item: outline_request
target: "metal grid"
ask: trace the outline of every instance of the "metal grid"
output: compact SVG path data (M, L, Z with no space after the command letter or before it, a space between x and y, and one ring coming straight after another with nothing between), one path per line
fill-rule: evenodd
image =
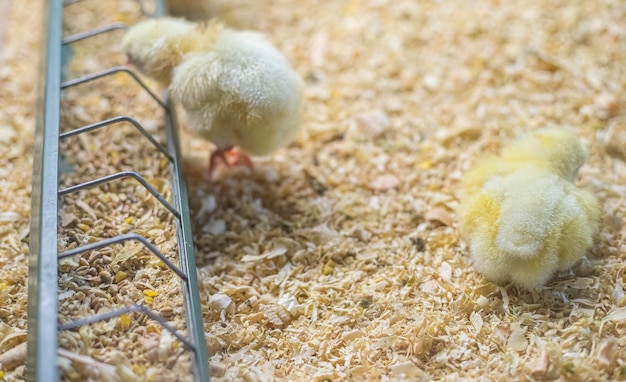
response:
M126 67L114 67L101 72L62 82L63 56L63 46L106 32L127 28L124 24L117 23L62 38L63 7L81 0L52 0L46 3L48 16L44 30L40 85L39 110L35 140L29 270L27 377L29 381L57 381L59 377L57 354L58 344L57 331L69 330L132 312L142 313L161 324L164 329L172 333L188 350L193 352L193 374L196 381L209 381L208 363L189 215L186 185L182 176L182 162L174 110L165 93L162 100L148 88L133 71ZM74 256L117 243L130 240L139 241L181 279L188 337L179 333L154 311L144 305L131 305L118 310L73 321L58 325L58 260ZM176 266L145 238L137 234L126 234L59 253L57 247L59 197L64 195L112 181L123 177L133 177L164 206L175 218L180 266ZM59 190L59 142L66 138L116 124L126 122L133 126L155 146L169 161L169 171L172 183L172 205L138 173L133 171L120 172ZM161 145L131 116L120 116L82 127L60 134L60 102L62 90L115 74L123 72L131 76L164 110L167 147ZM165 0L156 0L156 16L166 14ZM139 1L140 9L145 13L145 9Z

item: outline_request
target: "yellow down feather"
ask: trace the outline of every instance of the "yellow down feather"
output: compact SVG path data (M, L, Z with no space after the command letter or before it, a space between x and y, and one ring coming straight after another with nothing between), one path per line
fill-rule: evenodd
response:
M556 270L565 270L577 262L593 244L593 237L597 233L600 207L594 196L587 191L576 188L573 182L580 167L586 159L585 149L573 133L559 129L543 129L524 136L503 149L501 156L492 156L479 160L473 169L466 174L463 181L461 203L458 211L461 233L469 245L474 265L485 277L495 282L511 282L526 288L532 288L544 285Z

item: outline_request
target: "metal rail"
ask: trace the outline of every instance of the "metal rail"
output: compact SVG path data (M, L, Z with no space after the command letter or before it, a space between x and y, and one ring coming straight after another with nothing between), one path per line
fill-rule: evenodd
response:
M171 172L172 176L180 178L172 184L175 184L172 193L178 209L187 219L181 219L177 227L177 232L182 271L186 273L189 280L184 287L190 288L189 292L184 294L184 302L187 312L187 326L193 343L202 345L196 347L196 358L199 362L194 365L196 373L201 381L209 381L208 357L202 317L202 308L199 293L197 273L193 243L193 239L189 217L188 195L185 181L182 179L183 169L182 159L181 155L176 155L171 166L175 169ZM169 112L166 116L166 130L168 145L170 152L180 153L180 147L175 115L175 109L166 96Z
M101 34L114 30L118 30L119 29L123 30L127 29L127 25L123 23L116 23L97 28L88 31L75 34L62 40L64 46L78 41L79 41Z
M105 240L71 249L63 252L58 255L59 260L77 255L112 245L113 244L134 240L141 242L170 269L180 277L183 281L188 282L188 275L182 271L177 267L153 245L144 237L140 235L131 233L117 236Z
M119 116L116 117L68 131L60 134L60 139L65 139L65 138L81 134L85 132L91 131L114 124L122 122L128 122L133 126L153 144L161 153L167 157L169 161L173 162L175 160L166 149L152 137L135 118L128 116Z
M133 305L114 311L109 312L96 316L89 317L84 319L79 319L60 325L59 330L70 330L78 328L82 326L92 324L100 321L118 317L124 314L135 312L143 313L152 319L158 322L168 331L184 344L186 348L191 350L194 349L194 345L187 339L179 333L160 316L151 310L143 305Z
M152 92L131 69L121 66L62 82L63 46L104 33L127 28L124 24L116 23L62 38L63 6L77 3L81 0L52 0L47 2L48 12L47 24L44 30L44 49L39 86L41 93L35 145L31 230L29 264L28 333L27 376L29 381L41 382L58 381L59 375L57 355L59 330L70 330L132 312L141 313L158 322L193 353L193 374L195 381L209 381L208 362L192 237L186 186L183 177L180 147L174 109L165 93L162 99ZM144 305L132 305L102 314L77 319L58 325L58 261L129 240L139 241L181 279L187 329L187 337L176 331L160 315ZM132 233L118 236L58 253L57 247L59 199L64 195L125 177L133 177L173 215L177 234L179 266L175 265L143 236ZM170 163L169 170L172 186L172 204L168 201L137 172L123 171L59 190L59 142L63 139L122 122L131 123ZM129 74L164 110L166 142L165 148L132 116L120 116L77 128L60 134L60 102L61 90L120 73ZM156 0L156 16L167 14L164 0ZM146 14L143 4L137 0L142 12Z
M126 73L132 77L163 109L167 112L167 108L163 101L149 89L147 85L130 69L124 66L119 66L117 67L113 67L94 74L90 74L74 79L61 83L61 89L64 89L87 83L92 81L118 73Z
M120 178L131 177L135 179L149 192L166 208L179 220L181 217L180 213L155 189L138 173L133 171L124 171L106 176L62 189L63 190L58 191L58 195L61 196L66 195L81 190L95 187L101 184L107 183Z
M43 44L39 83L39 109L34 147L32 199L28 291L27 374L27 381L58 381L57 352L58 342L56 313L58 309L57 282L58 273L57 250L58 198L55 191L58 187L58 145L60 126L60 103L62 60L62 1L46 1L48 16L42 35Z

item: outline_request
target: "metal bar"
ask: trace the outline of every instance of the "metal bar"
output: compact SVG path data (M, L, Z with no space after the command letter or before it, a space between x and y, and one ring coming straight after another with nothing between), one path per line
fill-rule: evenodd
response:
M86 75L78 78L63 82L60 87L64 89L89 82L100 78L115 74L120 72L124 72L130 75L160 106L167 110L166 106L160 98L154 94L136 74L129 68L125 66L117 66L102 71L97 73Z
M154 15L146 11L145 6L144 6L142 1L140 0L135 0L135 1L138 5L140 9L141 13L147 16L154 16ZM67 6L78 3L84 1L82 0L66 0L63 2L63 6Z
M74 34L63 39L63 45L70 44L79 41L101 34L111 31L116 30L123 29L127 29L128 26L126 24L119 22L111 24L100 27L87 31Z
M135 0L135 1L138 5L142 14L147 15L145 16L155 17L155 14L149 13L146 9L144 5L142 0ZM159 4L163 1L157 1L157 9L159 6Z
M135 179L149 192L166 208L178 219L181 217L179 212L157 191L138 173L133 171L124 171L113 174L89 181L76 185L68 187L58 191L58 195L61 196L81 190L94 187L98 185L122 178L131 177Z
M135 1L138 5L142 14L147 16L151 16L153 17L154 15L146 11L143 1L139 0L135 0ZM63 6L67 6L78 3L84 1L82 0L66 0L63 2Z
M154 17L160 17L167 16L169 12L168 7L168 1L170 0L159 0L161 1L156 1L155 6L155 12ZM141 0L136 1L141 2Z
M184 174L178 132L176 113L176 109L165 92L164 97L168 112L165 116L165 126L168 147L174 159L170 166L170 172L172 180L172 188L173 200L177 203L177 207L181 214L181 218L177 223L177 231L180 266L187 275L189 279L187 283L183 284L184 300L188 330L188 335L196 347L194 366L194 378L196 382L209 382L210 377L208 357L202 314L202 307L199 293L197 271L189 211L188 196ZM156 1L156 16L164 16L168 14L167 4L166 0Z
M195 346L187 339L166 322L162 317L152 310L143 305L132 305L120 309L84 318L78 319L64 323L59 326L59 331L74 329L86 325L106 320L126 314L135 312L144 314L156 321L186 346L190 350L195 352L196 350Z
M57 333L58 285L57 243L58 205L58 142L60 127L60 91L62 63L62 0L51 0L46 2L47 18L43 33L42 55L39 84L38 117L34 148L30 249L29 253L27 359L26 371L28 380L34 382L57 381L59 376L57 353L58 342Z
M170 168L172 183L173 200L179 203L175 206L181 213L181 217L176 227L177 231L180 266L187 275L189 279L187 283L183 284L184 298L188 331L188 335L196 346L196 359L194 363L196 381L209 381L208 357L202 314L202 306L200 300L193 242L186 185L183 175L182 161L176 121L175 109L167 96L164 97L171 113L166 113L166 121L165 126L167 137L168 147L174 158Z
M154 138L151 134L146 131L143 127L136 119L129 116L119 116L106 120L85 126L66 132L60 134L60 139L64 139L68 137L74 136L100 128L121 122L127 122L134 126L144 136L162 153L172 162L173 158L167 150L159 143Z
M58 255L59 260L77 255L94 250L109 246L113 244L120 243L126 241L135 240L140 242L145 245L148 249L162 261L186 283L188 280L188 276L175 265L152 244L144 237L138 234L130 233L103 240L98 242L82 246L65 251Z

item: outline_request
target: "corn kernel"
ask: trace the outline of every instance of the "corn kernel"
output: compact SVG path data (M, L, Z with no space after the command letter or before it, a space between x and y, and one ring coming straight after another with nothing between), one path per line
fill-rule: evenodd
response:
M144 303L147 304L152 304L153 302L153 298L148 296L144 296Z
M140 365L135 364L131 366L131 368L135 374L141 375L144 374L145 370L145 368L141 365Z
M115 162L119 161L119 152L117 151L112 151L109 155L111 160Z
M323 266L322 273L324 275L328 275L332 274L335 268L335 264L333 260L331 259Z
M132 224L134 222L134 218L131 216L130 216L126 218L125 221L128 224Z
M84 232L86 232L91 228L88 225L81 223L76 226Z
M432 166L432 162L428 160L426 160L419 163L418 166L421 169L430 169Z
M115 282L118 283L126 279L127 275L124 271L120 271L116 274L115 278Z
M150 297L155 297L159 295L159 292L154 290L146 289L143 292L144 295Z
M4 291L8 289L8 284L4 283L0 283L0 291Z
M122 329L127 329L130 327L131 321L131 316L128 314L123 314L119 316L120 320L120 325Z

